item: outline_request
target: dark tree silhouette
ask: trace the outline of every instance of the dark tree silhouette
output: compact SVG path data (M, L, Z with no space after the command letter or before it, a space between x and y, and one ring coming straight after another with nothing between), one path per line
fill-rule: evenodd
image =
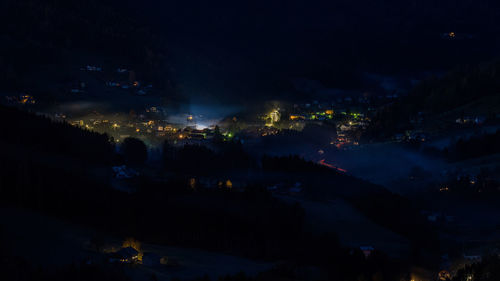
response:
M132 164L142 164L146 161L148 157L148 153L146 145L141 140L134 138L126 138L123 142L123 143L121 147L124 157L126 161Z

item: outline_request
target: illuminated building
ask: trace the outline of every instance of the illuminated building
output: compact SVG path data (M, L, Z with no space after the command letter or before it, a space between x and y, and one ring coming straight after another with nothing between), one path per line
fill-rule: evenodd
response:
M139 261L139 252L135 249L132 247L125 247L116 252L111 254L110 261L111 262L129 263L133 263L137 261Z
M279 111L277 110L273 110L269 115L269 116L271 119L272 123L280 122L279 121L281 116L280 115Z

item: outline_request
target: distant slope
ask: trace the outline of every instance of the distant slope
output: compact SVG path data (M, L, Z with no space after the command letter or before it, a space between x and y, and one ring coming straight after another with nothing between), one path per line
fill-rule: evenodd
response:
M404 102L403 104L409 108L411 113L415 113L417 110L434 114L439 114L443 112L456 109L463 106L467 106L471 107L480 103L481 99L487 98L497 104L488 104L489 107L496 111L500 111L498 100L496 97L500 94L500 61L488 64L456 70L439 79L430 79L418 85ZM477 107L476 110L481 110L481 107Z
M0 68L4 70L5 75L0 76L0 80L3 90L8 89L13 90L24 89L26 82L26 74L33 70L33 67L45 65L56 65L64 62L68 58L60 55L67 53L77 56L87 55L112 58L132 67L142 74L147 80L154 81L157 88L166 86L168 63L166 59L166 38L154 33L145 25L136 20L119 1L111 0L100 1L98 0L80 1L48 0L37 1L21 0L5 0L0 3L0 26L2 32L0 36L0 51L9 56L3 56L0 60Z
M466 116L482 116L486 118L495 119L500 112L500 62L493 62L473 67L467 67L453 71L441 78L432 78L424 81L415 87L409 95L379 111L372 121L371 127L365 133L365 137L389 137L396 133L415 127L410 122L411 118L416 119L419 115L425 117L422 126L433 128L437 126L442 127L453 122L458 118Z

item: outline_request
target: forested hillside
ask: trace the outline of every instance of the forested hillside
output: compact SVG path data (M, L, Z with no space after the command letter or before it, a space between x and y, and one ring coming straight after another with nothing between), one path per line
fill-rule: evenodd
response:
M459 118L480 116L487 119L494 119L500 112L500 62L495 62L472 67L464 67L453 71L440 78L435 77L423 81L414 88L406 97L380 110L374 118L370 128L363 134L367 137L390 136L395 133L416 127L409 121L424 117L424 122L436 120L445 121L443 117L449 118L448 123L452 123Z
M0 68L4 71L0 78L0 82L4 85L3 89L23 89L25 76L35 65L56 65L63 62L61 54L107 57L122 61L142 73L147 80L154 81L156 87L166 87L165 80L168 67L166 40L163 36L153 33L147 25L140 22L130 15L130 11L119 5L114 0L100 1L96 0L82 1L45 0L41 1L25 1L8 0L0 2L0 20L1 40L0 51L7 56L0 56Z

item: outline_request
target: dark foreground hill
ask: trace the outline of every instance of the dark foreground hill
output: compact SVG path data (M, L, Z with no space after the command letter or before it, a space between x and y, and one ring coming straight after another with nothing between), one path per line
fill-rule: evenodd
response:
M292 257L304 251L312 255L317 249L311 245L311 234L304 231L303 224L304 216L300 206L287 204L275 198L262 186L247 186L243 193L224 189L194 189L188 179L196 176L187 164L191 161L203 163L205 156L218 163L219 154L207 152L202 154L185 153L172 160L181 164L173 178L164 182L145 176L132 183L137 187L138 193L128 194L113 189L111 183L111 165L122 163L106 136L72 127L63 123L55 123L43 117L9 108L0 107L0 127L3 133L0 139L0 190L3 202L28 207L124 236L132 235L148 241L226 251L261 258L277 258ZM432 232L409 201L382 188L295 157L287 158L264 158L261 173L302 179L311 197L333 198L340 196L347 200L373 221L406 237L421 247L433 242ZM245 166L242 161L237 168L245 172L255 168ZM230 178L234 170L229 169L225 177ZM419 225L419 231L414 230L415 223ZM224 172L225 166L221 164L220 169ZM181 158L190 157L189 161Z

